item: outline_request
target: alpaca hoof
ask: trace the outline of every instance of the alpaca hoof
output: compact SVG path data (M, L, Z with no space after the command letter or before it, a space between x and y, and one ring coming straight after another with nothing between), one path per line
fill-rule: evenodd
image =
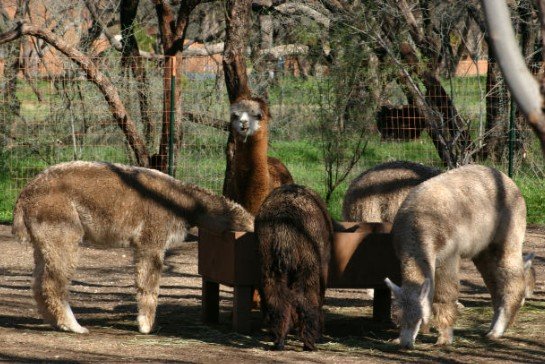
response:
M272 350L276 351L280 351L284 350L284 343L275 343L272 348Z
M305 343L303 346L303 350L306 351L315 351L316 349L315 345L311 343Z
M151 332L152 326L148 319L144 316L138 316L138 320L139 332L143 334L148 334Z
M434 345L437 346L444 346L451 345L453 342L453 338L441 338L440 336Z
M454 335L453 328L451 327L446 327L448 328L444 328L437 330L439 331L439 335L437 340L435 344L437 346L444 346L452 344L454 339Z
M72 327L69 326L64 324L60 324L59 326L58 324L58 329L65 332L73 332L79 334L88 334L89 332L90 331L86 328L79 325L76 327L72 326Z
M489 331L486 335L487 338L493 340L497 340L497 339L501 338L502 334L497 333L493 331Z
M400 344L401 349L411 350L414 349L414 343L410 342L411 343Z

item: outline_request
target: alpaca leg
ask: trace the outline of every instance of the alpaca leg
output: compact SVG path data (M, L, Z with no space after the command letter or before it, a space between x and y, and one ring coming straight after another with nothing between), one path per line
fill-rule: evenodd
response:
M453 326L456 320L457 308L456 304L459 293L459 280L458 275L460 258L456 256L447 260L440 266L436 266L435 279L435 287L433 307L434 319L439 336L435 345L447 345L453 343Z
M497 338L501 337L506 329L512 322L523 302L525 290L523 265L520 251L512 252L509 255L502 252L492 252L487 250L473 260L477 268L480 272L491 295L494 313L491 327L486 336L492 338Z
M78 243L81 239L82 233L76 228L64 227L62 232L49 228L45 228L34 229L33 233L34 255L35 264L33 290L38 309L45 322L61 330L79 333L88 333L88 329L80 326L75 317L68 302L68 286L75 267ZM42 231L46 231L48 236L43 236Z
M292 309L290 304L284 304L282 308L277 309L273 309L273 311L276 311L271 318L272 328L273 334L275 338L274 343L274 350L283 350L285 345L285 340L291 328L292 317Z
M297 301L297 313L300 331L300 336L303 343L303 349L306 351L311 351L316 350L315 343L319 339L321 331L322 319L320 302L321 302L320 298L311 293L307 293L300 296Z
M160 277L163 265L163 251L155 249L147 251L141 248L135 251L136 285L137 293L138 315L137 320L139 327L139 331L144 334L148 334L152 329L155 319L158 298L159 284Z

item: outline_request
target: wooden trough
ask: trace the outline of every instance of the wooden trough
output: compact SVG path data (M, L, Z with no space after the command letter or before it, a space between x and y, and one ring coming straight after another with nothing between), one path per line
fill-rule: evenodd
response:
M219 284L234 287L233 310L233 327L237 332L248 333L251 329L251 320L252 290L259 285L260 269L258 259L257 242L254 233L234 232L217 233L206 230L199 230L198 270L202 278L202 297L203 321L211 323L218 322L219 314ZM341 223L346 229L335 233L330 266L328 288L375 288L373 304L373 317L378 320L390 320L391 297L389 289L384 285L384 278L388 277L396 283L400 283L399 261L395 255L390 234L391 224L365 223Z

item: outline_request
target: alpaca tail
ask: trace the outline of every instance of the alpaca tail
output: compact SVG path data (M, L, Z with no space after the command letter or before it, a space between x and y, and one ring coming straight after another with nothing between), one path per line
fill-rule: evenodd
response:
M29 242L29 234L28 230L24 221L24 212L22 206L22 202L20 198L19 198L16 203L13 214L13 219L12 234L22 243Z

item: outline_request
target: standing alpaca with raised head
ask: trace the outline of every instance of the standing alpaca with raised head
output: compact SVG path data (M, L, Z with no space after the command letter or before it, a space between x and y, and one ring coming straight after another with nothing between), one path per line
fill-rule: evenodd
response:
M363 172L351 182L344 197L342 210L343 218L347 221L367 222L392 223L399 208L406 197L413 188L422 182L441 173L439 169L407 161L393 161L380 164Z
M268 106L263 100L256 98L241 97L231 104L231 129L235 140L234 163L234 194L233 199L247 209L251 214L256 215L261 205L271 190L284 184L293 183L293 179L287 168L278 159L267 156L268 146L268 125L270 118Z
M450 344L453 340L453 327L457 312L456 303L459 292L459 263L462 258L471 258L481 274L492 297L494 316L487 336L491 338L501 337L514 318L524 300L525 288L522 249L526 225L526 206L520 191L512 180L498 170L478 165L470 165L448 171L424 182L410 192L397 213L392 229L393 243L401 263L402 286L398 286L386 278L386 282L392 291L400 309L400 342L403 347L412 347L421 324L427 325L433 312L435 324L439 334L437 344Z
M330 256L330 251L333 239L333 224L323 201L315 192L298 185L287 185L273 190L263 204L255 220L255 231L259 244L259 253L261 261L261 269L262 291L269 323L274 337L275 349L283 350L286 336L292 327L298 324L305 350L314 350L316 341L320 336L323 323L322 307L325 294Z
M167 175L155 170L114 164L90 162L72 162L53 166L41 173L22 190L15 206L13 232L21 241L29 241L33 244L35 261L33 289L39 312L45 321L60 330L87 334L87 329L79 325L68 303L68 287L76 266L78 246L81 240L103 248L132 246L134 253L138 310L138 324L140 333L150 333L154 323L161 272L165 248L172 242L184 240L188 228L195 225L214 230L253 230L253 217L239 205L209 191L190 184L184 184Z

